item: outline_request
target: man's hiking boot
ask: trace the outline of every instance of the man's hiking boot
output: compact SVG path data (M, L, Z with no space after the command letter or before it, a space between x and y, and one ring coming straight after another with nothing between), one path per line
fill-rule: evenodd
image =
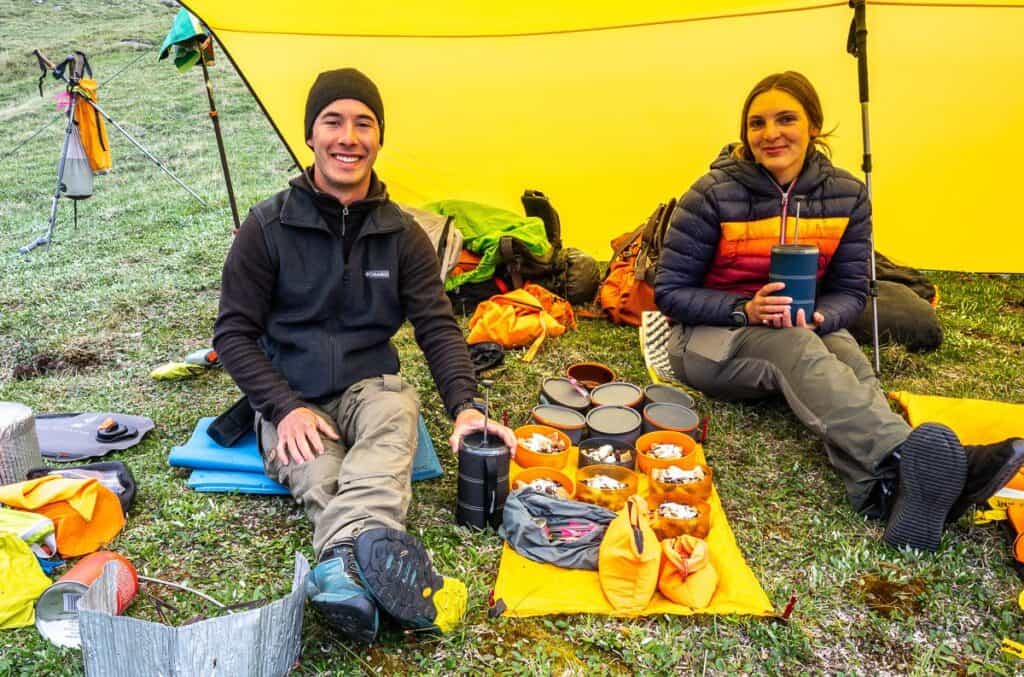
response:
M379 617L376 604L358 579L352 542L348 542L324 550L320 563L307 576L305 583L307 597L333 628L337 630L347 639L368 644L375 642L379 627Z
M967 475L967 459L963 448L954 432L942 424L927 423L915 428L898 448L899 458L899 478L895 500L884 535L884 541L895 547L907 546L920 550L934 551L938 549L946 520L951 508L963 492Z
M947 521L955 521L973 505L983 503L1012 481L1024 463L1024 438L1011 438L998 443L983 445L968 445L964 447L967 460L967 478L963 492L951 509Z
M388 528L374 528L361 533L356 540L355 553L359 576L366 589L381 608L404 628L449 631L458 625L466 611L468 597L465 585L460 581L442 576L436 572L423 545L416 537L399 530Z

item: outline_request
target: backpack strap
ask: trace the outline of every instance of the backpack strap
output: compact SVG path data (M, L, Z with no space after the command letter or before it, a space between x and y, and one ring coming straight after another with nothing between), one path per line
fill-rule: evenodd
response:
M500 237L499 244L499 251L504 262L507 270L512 280L514 288L521 288L524 281L521 272L521 263L514 250L511 236Z

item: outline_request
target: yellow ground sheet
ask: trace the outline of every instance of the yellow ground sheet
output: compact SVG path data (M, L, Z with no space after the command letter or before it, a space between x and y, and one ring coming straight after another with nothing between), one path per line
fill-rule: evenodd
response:
M658 593L641 613L624 614L614 611L604 597L596 571L571 570L534 562L519 555L506 544L503 551L494 592L495 604L505 607L501 615L513 617L582 613L622 616L662 614L688 615L697 613L767 615L773 613L772 604L746 562L737 544L724 512L716 488L711 496L711 529L707 539L713 562L720 576L719 586L709 606L702 609L694 609L671 602ZM569 452L569 461L563 472L575 479L579 450L574 446ZM646 496L648 487L647 477L640 475L639 493ZM695 451L699 463L706 463L702 446L698 444ZM521 468L512 462L509 479L513 480Z
M963 444L987 444L999 442L1010 437L1024 437L1024 404L1013 404L995 401L922 395L901 391L889 392L889 397L904 408L909 423L913 426L928 422L937 422L949 426L958 436Z

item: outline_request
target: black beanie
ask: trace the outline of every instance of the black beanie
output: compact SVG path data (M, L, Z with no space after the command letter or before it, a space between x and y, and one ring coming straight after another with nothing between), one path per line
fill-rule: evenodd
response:
M335 100L344 99L353 99L364 103L375 115L378 123L380 143L383 144L384 121L382 100L378 88L366 75L354 68L344 68L320 73L311 88L307 97L305 113L305 140L311 138L314 121L321 111Z

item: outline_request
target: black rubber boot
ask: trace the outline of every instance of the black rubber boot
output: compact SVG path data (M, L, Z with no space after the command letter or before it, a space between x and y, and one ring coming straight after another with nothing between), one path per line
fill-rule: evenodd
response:
M896 498L884 535L884 541L895 547L907 546L920 550L934 551L938 549L946 520L951 508L963 492L967 474L967 461L964 450L954 432L942 424L926 423L913 430L899 449L899 479Z
M361 532L356 541L355 550L357 568L361 582L379 606L400 625L405 628L450 631L461 621L467 607L467 590L461 581L444 577L436 572L422 543L415 537L399 530L380 527Z
M1024 464L1024 438L1011 438L998 443L983 445L968 445L964 447L967 460L967 478L963 492L952 508L947 521L955 521L974 504L982 504L1007 484Z

